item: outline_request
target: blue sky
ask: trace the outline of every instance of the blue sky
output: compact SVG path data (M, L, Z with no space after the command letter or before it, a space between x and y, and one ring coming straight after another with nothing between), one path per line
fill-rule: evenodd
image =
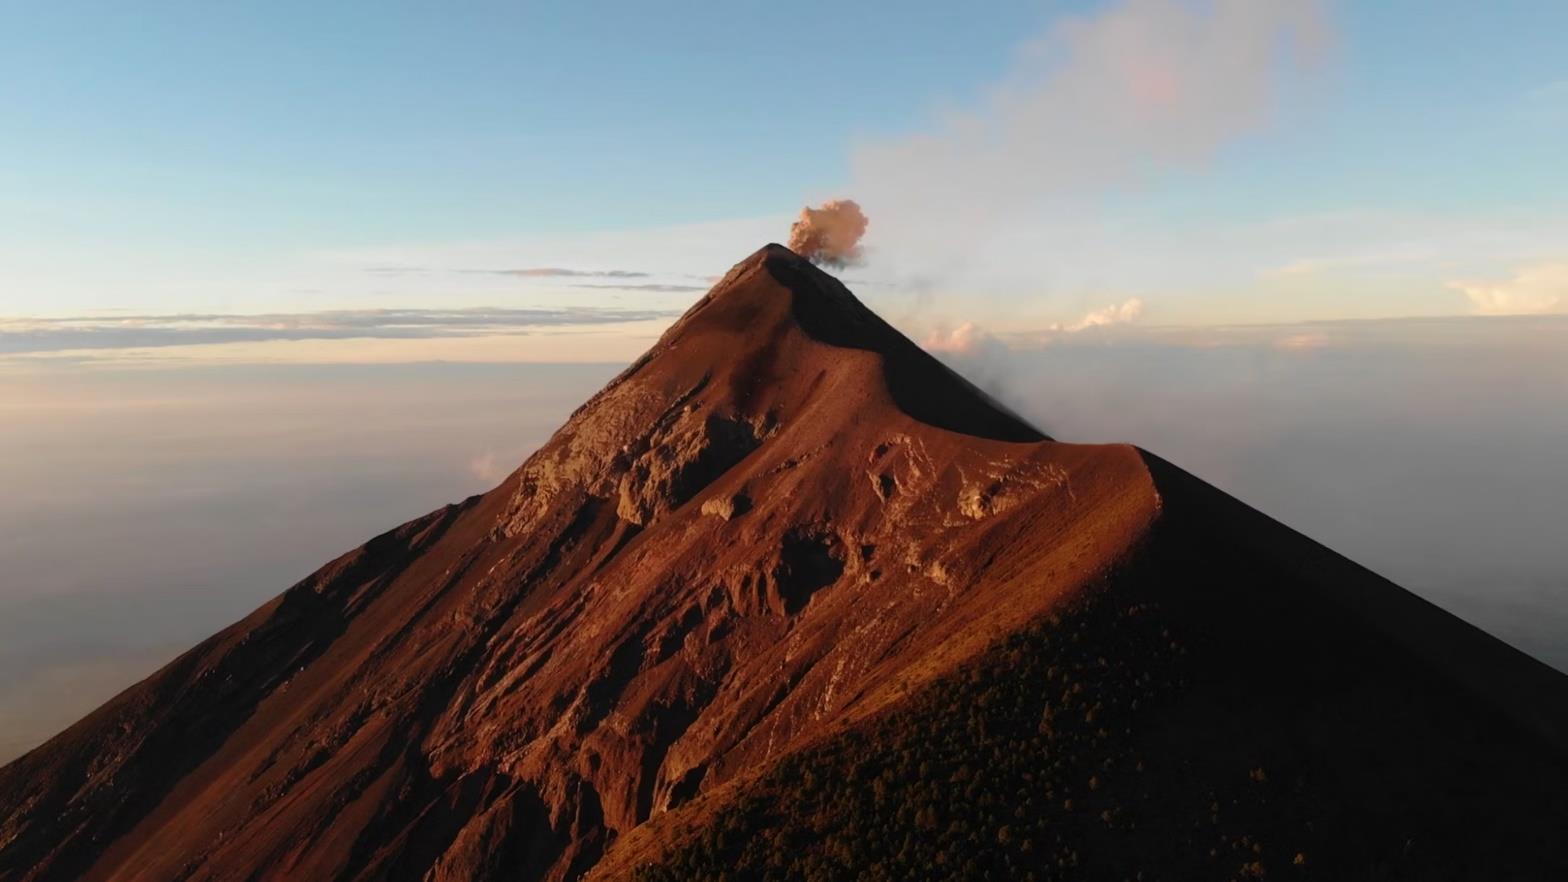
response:
M1108 3L993 2L980 15L947 3L415 4L3 3L0 20L0 315L43 316L118 310L252 312L463 306L680 306L691 292L572 288L544 281L481 279L460 270L529 266L633 267L667 286L718 274L764 239L784 237L789 217L804 201L860 193L865 155L942 130L945 118L981 113L998 88L1050 88L1051 77L1106 65L1073 57L1051 34L1145 18L1201 21L1234 4L1178 0L1120 0ZM1288 26L1251 32L1272 53L1234 78L1269 82L1252 118L1215 121L1200 154L1167 162L1158 143L1183 129L1138 130L1150 143L1119 144L1141 169L1071 193L1045 185L983 224L941 268L919 263L924 250L891 238L933 207L872 204L864 294L883 309L935 326L971 321L1049 326L1135 298L1145 321L1182 324L1465 313L1478 309L1463 284L1499 286L1523 312L1568 309L1553 287L1568 253L1568 180L1560 156L1568 139L1568 6L1554 1L1316 3L1279 1L1259 7L1318 8L1322 25L1308 64L1295 64ZM1020 144L1021 163L1051 167L1053 139ZM1070 113L1039 120L1046 131L1072 128ZM393 280L389 266L442 271ZM896 181L942 176L913 168ZM1045 60L1019 61L1040 44Z
M3 155L25 197L153 220L145 233L178 232L226 247L235 233L267 243L315 244L320 236L348 244L412 237L459 238L497 233L656 225L793 210L803 188L843 178L844 143L854 132L914 126L933 98L970 88L1001 70L1016 35L1040 26L1045 8L999 4L984 17L962 18L941 7L911 12L834 3L616 4L437 4L251 4L182 3L135 11L121 4L19 4L4 37L5 111L15 129ZM216 230L185 227L187 212L223 222ZM225 223L224 198L251 210Z

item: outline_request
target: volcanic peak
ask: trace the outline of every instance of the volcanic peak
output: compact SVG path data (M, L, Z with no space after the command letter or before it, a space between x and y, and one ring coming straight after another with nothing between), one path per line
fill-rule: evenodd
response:
M951 431L995 440L1021 443L1048 440L1046 436L1009 409L938 361L870 310L836 278L784 246L771 242L735 266L669 330L661 342L645 359L695 333L700 325L729 332L731 347L753 353L730 352L731 357L742 361L756 357L777 343L763 325L779 317L779 307L772 300L773 286L750 283L762 272L788 291L788 327L831 347L872 352L880 358L884 385L900 411L924 423Z

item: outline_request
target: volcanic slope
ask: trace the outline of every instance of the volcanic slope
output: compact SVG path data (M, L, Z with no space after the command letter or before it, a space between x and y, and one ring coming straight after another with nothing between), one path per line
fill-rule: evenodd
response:
M1565 678L1136 448L1053 443L925 354L863 307L834 279L777 245L744 261L497 489L413 521L338 559L0 772L0 880L212 880L848 878L1563 878L1568 871L1545 838L1568 827L1568 687Z

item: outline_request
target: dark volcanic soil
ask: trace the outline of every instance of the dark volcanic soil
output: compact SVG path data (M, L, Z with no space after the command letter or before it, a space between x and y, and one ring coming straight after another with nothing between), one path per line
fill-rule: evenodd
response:
M1563 866L1542 837L1568 826L1568 688L1563 677L1133 447L1055 444L920 351L825 274L775 245L740 263L645 356L581 408L550 442L495 490L412 522L339 559L0 772L0 880L458 879L685 878L1027 878L1563 878Z

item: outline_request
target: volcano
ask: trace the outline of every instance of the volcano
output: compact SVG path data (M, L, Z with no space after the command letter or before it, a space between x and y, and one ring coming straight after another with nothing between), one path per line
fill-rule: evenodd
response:
M62 880L1077 879L1568 879L1568 856L1552 844L1568 826L1568 679L1136 447L1056 443L920 350L814 265L776 244L745 259L496 489L414 520L342 556L0 771L0 881Z

